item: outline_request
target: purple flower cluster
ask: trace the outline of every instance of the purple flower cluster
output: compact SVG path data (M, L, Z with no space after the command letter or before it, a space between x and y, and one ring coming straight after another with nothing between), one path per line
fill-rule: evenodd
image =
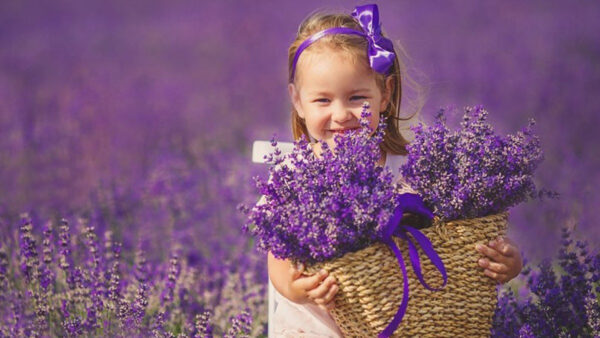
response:
M148 262L141 244L134 254L129 250L124 251L120 242L114 241L111 230L102 237L97 236L96 225L90 225L85 217L71 225L65 218L59 221L60 226L54 226L55 221L48 221L37 234L31 217L24 212L20 226L11 235L0 240L0 336L109 336L113 337L138 336L172 337L177 336L211 337L216 336L259 336L266 331L265 283L255 281L255 277L250 271L234 267L231 262L225 261L218 264L224 271L216 271L208 264L192 267L182 258L178 248L174 249L168 262ZM254 259L264 262L264 257L249 256L238 259L246 265L255 267Z
M235 316L230 319L232 326L224 336L225 338L248 337L251 331L252 317L246 308L239 314Z
M506 288L501 293L493 322L492 336L497 337L598 337L600 333L600 256L598 252L590 253L586 242L578 241L574 243L569 230L563 227L563 234L557 262L553 264L548 260L542 261L537 268L527 265L520 277L521 288L517 295L510 289Z
M406 180L422 197L426 204L433 209L436 215L447 220L479 217L503 211L530 198L552 194L545 191L537 191L533 179L533 174L543 156L538 137L531 131L535 121L531 120L529 125L516 134L503 137L495 134L491 125L486 122L488 113L481 105L474 108L466 107L460 130L452 132L447 128L444 108L439 111L432 126L427 127L419 125L412 128L415 134L415 139L408 147L408 160L401 168L402 174Z
M312 263L331 259L367 246L380 237L381 228L388 220L396 205L397 193L392 182L391 170L377 165L381 155L379 146L383 138L386 122L381 118L375 132L369 128L367 104L362 111L361 127L357 132L335 136L335 149L331 149L322 141L323 152L320 157L316 156L305 138L296 141L292 154L282 155L278 149L267 159L274 164L269 169L270 179L266 182L256 178L259 191L264 197L264 203L259 203L250 210L246 207L242 209L249 215L243 230L250 232L258 241L258 249L271 251L276 258L287 258L308 263Z

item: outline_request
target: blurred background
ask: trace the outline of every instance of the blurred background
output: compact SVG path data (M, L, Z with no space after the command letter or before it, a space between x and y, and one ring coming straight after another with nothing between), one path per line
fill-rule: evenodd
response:
M16 229L20 212L29 211L37 225L50 218L84 214L102 231L112 229L126 252L140 246L147 248L150 261L164 261L173 247L179 248L188 264L232 269L249 268L257 281L267 282L265 256L251 253L251 244L240 229L244 218L235 208L241 202L251 203L258 198L251 177L266 174L266 167L250 163L252 140L268 140L275 132L282 141L292 140L286 84L287 49L302 19L318 8L349 12L359 3L338 1L105 1L0 2L0 214L3 237ZM529 202L511 210L509 234L530 260L554 255L563 226L575 229L575 236L597 244L600 239L599 215L600 158L598 154L600 115L600 5L593 1L378 1L384 32L405 49L408 73L424 90L407 92L402 114L411 115L420 100L424 103L417 121L429 122L440 106L453 105L460 107L484 104L499 133L514 133L526 124L534 117L546 156L535 183L562 194L559 200Z

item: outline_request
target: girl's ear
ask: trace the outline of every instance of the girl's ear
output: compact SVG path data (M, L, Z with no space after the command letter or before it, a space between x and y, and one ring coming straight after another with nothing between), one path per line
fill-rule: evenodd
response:
M382 96L382 101L380 107L382 107L383 111L387 110L388 106L390 102L392 93L394 89L395 82L394 81L394 76L388 76L385 80L385 89Z
M300 101L299 92L295 85L293 83L289 83L291 84L288 84L288 90L290 98L291 101L300 118L304 118L304 114L301 108Z

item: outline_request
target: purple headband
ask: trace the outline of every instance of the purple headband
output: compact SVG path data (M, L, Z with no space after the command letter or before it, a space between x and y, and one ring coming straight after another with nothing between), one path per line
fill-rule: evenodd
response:
M323 30L316 33L308 38L298 47L293 60L290 82L294 80L296 65L300 55L308 46L327 35L336 34L346 34L362 36L366 38L368 43L368 57L371 68L377 72L386 75L394 62L395 55L392 41L381 35L381 26L379 19L378 7L374 4L369 5L357 6L352 13L353 17L358 20L363 32L358 31L347 27L336 27Z

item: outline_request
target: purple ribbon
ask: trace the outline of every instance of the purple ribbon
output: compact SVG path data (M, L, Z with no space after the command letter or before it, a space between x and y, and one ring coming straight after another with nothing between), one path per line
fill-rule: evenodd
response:
M378 337L390 337L400 324L407 308L409 297L409 291L408 278L404 261L402 254L392 238L392 236L397 236L405 240L408 244L410 260L414 271L417 277L423 286L429 290L433 291L437 291L445 287L447 280L447 274L443 263L441 259L434 249L428 238L419 230L409 226L401 224L403 213L408 212L415 214L424 216L430 219L433 218L432 212L425 207L421 198L417 194L406 194L399 195L399 204L390 220L384 228L383 233L383 242L391 248L397 259L403 274L403 298L397 312L388 326L380 333ZM409 232L436 268L440 271L444 280L443 285L439 288L432 288L425 282L422 274L420 260L417 249L414 242L408 235Z
M395 55L392 41L386 38L381 35L381 26L379 19L378 7L374 4L357 6L351 14L359 23L363 31L359 31L345 27L334 27L317 32L308 38L298 47L293 60L290 82L294 80L296 65L300 55L308 46L327 35L336 34L344 34L357 35L366 38L368 45L367 53L371 68L377 72L386 75L394 63Z
M357 6L352 13L352 15L359 23L363 30L367 34L368 48L368 55L371 67L377 72L385 75L394 63L395 55L392 41L382 36L378 8L374 3L361 6Z

